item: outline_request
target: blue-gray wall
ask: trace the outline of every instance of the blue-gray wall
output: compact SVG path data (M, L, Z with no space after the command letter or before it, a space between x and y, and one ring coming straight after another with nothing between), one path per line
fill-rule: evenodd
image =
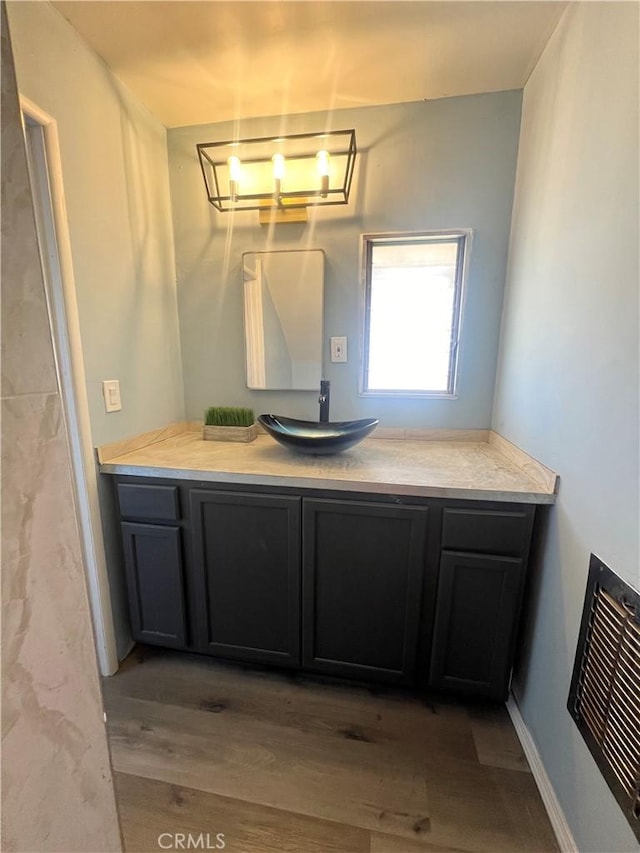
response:
M168 425L185 417L179 336L165 128L116 78L58 11L49 2L14 2L7 4L19 90L57 122L92 437L95 446ZM103 477L98 482L118 653L121 658L131 645L120 547L107 484ZM119 379L123 410L106 414L101 383L106 379Z
M638 133L638 5L625 3L574 3L551 39L525 90L507 289L494 422L495 429L561 475L558 502L551 512L536 582L528 603L528 640L514 686L518 703L557 793L581 853L610 853L637 850L638 845L565 708L568 692L591 551L595 553L634 586L639 589L639 474Z
M184 400L177 311L165 128L117 79L58 11L49 2L9 2L8 9L19 91L57 121L64 186L93 442L98 445L164 426L184 418ZM101 383L106 379L120 380L122 411L106 414Z
M326 252L324 376L332 381L332 418L337 419L374 415L386 425L433 427L487 428L490 424L521 108L521 92L514 91L425 102L342 110L332 115L319 113L178 128L167 131L177 271L178 296L187 417L198 418L206 405L250 405L254 410L317 418L317 394L310 392L262 392L247 390L244 369L241 256L247 250L321 248ZM457 228L474 228L459 370L459 399L453 400L358 398L358 384L361 286L359 280L360 235L367 232ZM220 214L207 201L194 146L200 142L328 129L355 128L360 152L350 205L311 212L308 224L287 224L269 228L258 225L258 213ZM329 364L329 337L348 335L348 364Z

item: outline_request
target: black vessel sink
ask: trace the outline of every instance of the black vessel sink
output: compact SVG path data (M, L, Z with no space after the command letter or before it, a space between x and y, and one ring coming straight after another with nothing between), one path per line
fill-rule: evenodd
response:
M326 455L338 453L355 445L375 429L380 421L370 418L351 421L322 423L299 420L268 414L258 416L258 421L273 438L286 447L301 453L315 455Z

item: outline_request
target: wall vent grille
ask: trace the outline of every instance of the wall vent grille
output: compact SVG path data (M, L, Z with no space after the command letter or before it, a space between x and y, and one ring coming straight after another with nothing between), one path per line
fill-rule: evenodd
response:
M636 836L640 840L640 595L616 575L595 556L591 555L588 583L568 703L568 708L609 786L625 814Z

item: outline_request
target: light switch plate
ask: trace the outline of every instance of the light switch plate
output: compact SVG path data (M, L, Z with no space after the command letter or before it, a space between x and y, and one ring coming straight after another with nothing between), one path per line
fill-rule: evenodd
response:
M343 363L347 362L347 336L340 336L338 337L331 337L331 363Z
M105 411L108 413L122 410L119 384L119 380L104 380L102 383L103 393L105 404Z

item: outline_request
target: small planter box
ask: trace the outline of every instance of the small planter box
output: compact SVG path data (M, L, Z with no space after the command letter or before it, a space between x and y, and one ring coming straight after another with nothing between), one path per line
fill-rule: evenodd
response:
M257 426L255 423L247 427L233 426L217 426L203 425L203 439L210 441L250 442L257 437Z

